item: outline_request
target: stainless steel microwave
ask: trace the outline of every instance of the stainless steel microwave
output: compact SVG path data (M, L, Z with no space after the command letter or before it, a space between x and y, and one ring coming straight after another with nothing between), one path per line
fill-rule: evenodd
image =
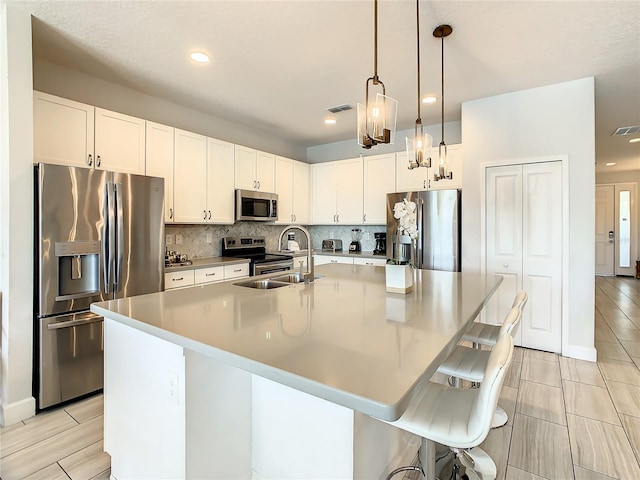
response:
M236 192L236 221L277 221L277 210L278 194L272 193L238 189Z

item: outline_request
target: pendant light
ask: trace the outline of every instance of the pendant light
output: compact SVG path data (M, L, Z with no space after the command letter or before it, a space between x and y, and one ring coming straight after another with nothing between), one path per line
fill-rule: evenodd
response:
M442 90L441 101L441 122L442 134L441 141L439 145L438 160L438 168L434 176L434 181L438 181L444 179L453 179L453 173L449 171L449 165L447 153L447 148L444 137L444 114L445 108L444 83L444 38L448 36L452 33L452 27L448 25L439 25L433 32L433 36L437 38L441 38L441 56L442 60L441 65L441 86Z
M379 79L377 68L377 23L378 15L377 0L374 0L374 75L366 80L365 101L364 106L358 102L357 109L357 136L358 144L364 148L368 149L379 144L393 144L395 139L395 134L397 114L397 101L390 97L386 96L386 91L384 83ZM382 93L377 93L374 100L369 98L369 87L371 83L374 86L381 85Z
M420 72L420 31L419 26L420 22L419 11L419 0L416 0L416 20L417 42L417 100L418 108L417 117L414 127L414 134L413 138L406 137L406 150L409 170L420 167L431 168L431 159L432 137L429 133L424 133L421 117Z

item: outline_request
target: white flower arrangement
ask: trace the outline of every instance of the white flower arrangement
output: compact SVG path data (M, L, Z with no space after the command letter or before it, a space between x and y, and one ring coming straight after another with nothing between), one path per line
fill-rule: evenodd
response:
M417 239L418 236L416 210L417 206L415 202L409 201L405 198L402 202L397 202L394 206L394 218L399 219L398 232L401 235L407 235L413 240Z

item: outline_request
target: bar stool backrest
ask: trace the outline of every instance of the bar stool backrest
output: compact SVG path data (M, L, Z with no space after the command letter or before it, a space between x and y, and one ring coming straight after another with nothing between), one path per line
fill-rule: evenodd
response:
M513 307L509 312L499 330L498 338L508 334L514 336L516 328L521 319L522 315L522 310L517 307Z

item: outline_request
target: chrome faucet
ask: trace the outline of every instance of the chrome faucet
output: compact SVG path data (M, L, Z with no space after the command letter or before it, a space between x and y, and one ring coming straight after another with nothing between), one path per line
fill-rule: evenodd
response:
M292 229L297 229L301 231L306 237L307 241L307 272L303 276L306 283L313 283L315 278L314 269L314 263L312 253L312 245L311 236L309 232L305 227L298 225L289 225L283 229L279 236L278 242L278 246L281 251L282 247L282 241L286 232ZM301 271L302 274L302 268Z

